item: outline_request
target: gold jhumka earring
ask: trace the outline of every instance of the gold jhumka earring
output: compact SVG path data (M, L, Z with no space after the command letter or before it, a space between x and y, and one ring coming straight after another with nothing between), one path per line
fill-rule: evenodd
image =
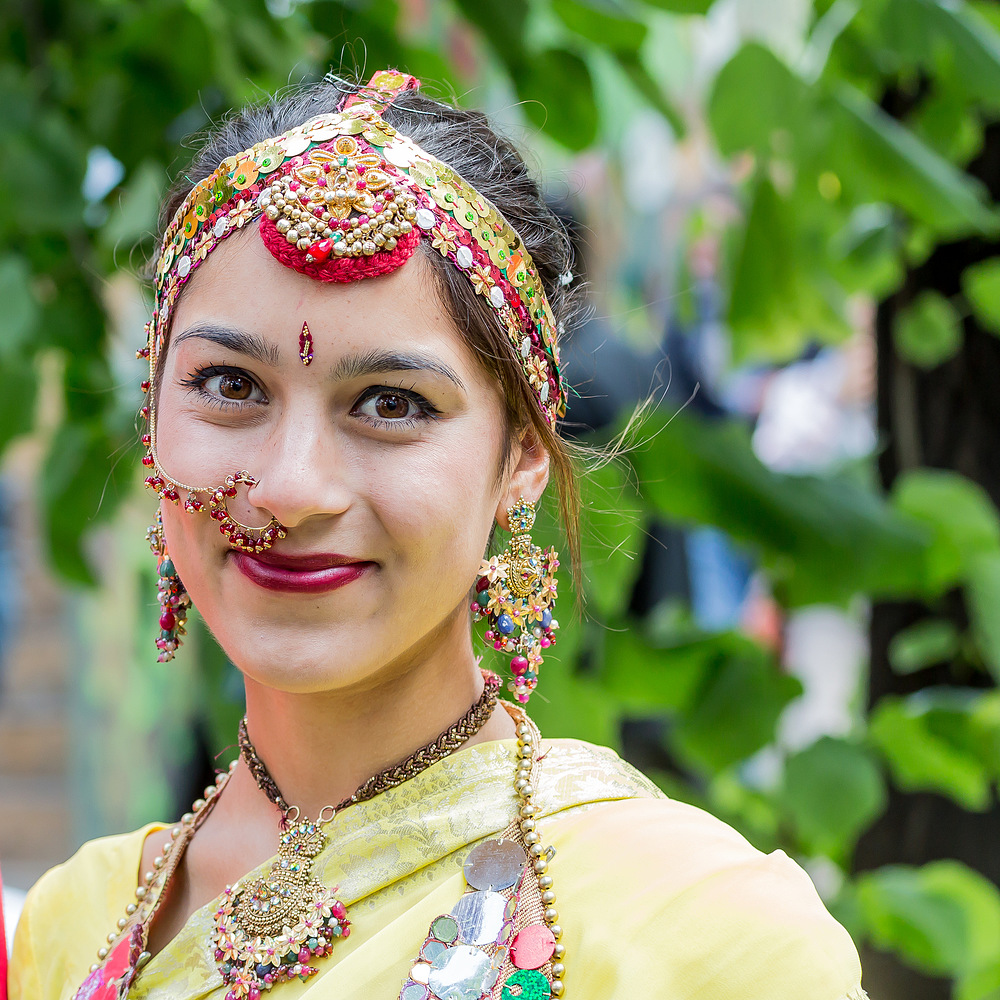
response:
M482 562L471 609L475 622L486 618L488 626L483 638L493 643L495 649L513 654L509 664L513 675L507 687L521 704L527 703L537 683L544 650L555 642L555 632L559 626L552 613L557 595L556 571L560 563L555 548L544 550L534 543L530 533L535 521L535 504L521 497L507 512L511 538L505 552Z

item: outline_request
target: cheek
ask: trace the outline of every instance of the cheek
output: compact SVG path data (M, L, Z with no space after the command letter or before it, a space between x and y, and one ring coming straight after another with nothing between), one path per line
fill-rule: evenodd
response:
M167 549L181 579L194 599L196 594L204 593L205 588L202 584L209 576L220 557L222 539L213 521L207 515L186 513L173 504L164 502L160 506Z
M399 550L420 559L438 560L438 572L453 565L467 575L475 574L493 524L499 493L497 478L499 450L498 434L452 434L437 447L425 450L419 449L370 464L368 493L385 526L402 544Z
M189 405L175 392L163 392L163 401L156 411L155 442L158 465L172 480L187 486L205 489L221 485L226 477L249 466L262 449L263 433L258 429L214 424L195 417Z

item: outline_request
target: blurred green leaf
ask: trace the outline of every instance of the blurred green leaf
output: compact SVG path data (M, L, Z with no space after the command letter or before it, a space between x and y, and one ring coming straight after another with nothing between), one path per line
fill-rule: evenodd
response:
M985 328L1000 336L1000 258L993 258L965 269L962 275L963 290L971 305L977 318Z
M16 254L6 254L0 257L0 302L2 306L0 313L0 356L8 358L19 353L24 346L29 343L34 332L39 316L38 304L31 288L31 270L24 258Z
M983 488L954 472L929 469L916 469L901 475L894 485L892 502L896 509L915 521L923 523L931 532L931 545L924 551L925 568L920 589L929 594L937 594L958 582L972 560L981 554L1000 550L1000 517Z
M622 7L607 0L551 0L552 9L566 26L589 41L615 52L636 52L646 38L647 26L625 14Z
M962 345L962 333L961 322L957 312L950 302L939 293L929 290L920 294L907 309L897 314L893 331L894 345L902 358L924 369L931 369L954 356Z
M811 746L788 758L785 764L782 794L782 803L807 851L844 861L858 836L885 808L886 794L881 772L868 751L853 743L825 736Z
M998 1000L1000 996L1000 957L994 961L989 962L983 967L963 976L956 984L954 995L954 1000Z
M899 255L899 226L891 209L882 203L859 205L853 209L842 227L834 233L830 244L838 272L849 287L881 299L895 290L901 282L904 271Z
M887 759L894 780L902 789L910 791L935 791L947 796L966 809L979 812L989 807L991 799L991 774L977 753L974 732L969 730L970 722L969 706L946 705L924 696L916 695L907 698L885 697L876 707L870 720L869 737Z
M987 667L996 681L1000 684L1000 552L984 552L974 556L969 562L966 583L966 595L972 630Z
M815 243L805 239L797 204L779 195L769 178L759 177L750 192L750 202L741 243L732 268L732 286L728 319L740 353L768 357L793 357L801 351L805 339L811 336L832 336L848 332L845 321L825 293L832 280L822 273L815 258Z
M676 138L682 138L687 131L687 126L680 113L668 99L660 85L653 77L640 58L637 51L617 51L613 54L618 64L636 89L650 104L654 109L660 112L671 127Z
M642 502L626 479L624 467L615 462L591 471L581 483L581 538L583 567L587 582L586 590L588 611L607 617L624 613L631 595L632 586L641 566L641 554L645 536L645 513Z
M927 619L896 633L889 644L888 653L893 670L900 674L910 674L932 665L950 660L959 650L959 634L953 623L939 619Z
M630 454L643 495L655 509L683 523L716 525L760 555L782 600L793 605L844 601L857 592L878 593L911 592L920 585L925 570L926 537L921 526L898 514L868 487L847 476L826 478L780 474L767 469L754 455L748 431L736 422L706 422L680 413L669 420L659 415L648 422L649 444ZM844 551L853 553L850 561L843 558Z
M0 362L0 379L4 388L0 396L0 451L17 437L28 433L34 429L38 380L37 373L29 363L20 358L8 358Z
M939 0L892 0L885 4L881 20L881 41L887 46L906 55L914 64L923 68L925 72L938 74L961 87L964 97L986 102L992 108L1000 108L1000 34L968 3L952 3ZM942 66L942 51L948 52L947 64Z
M497 4L486 4L476 0L455 0L456 5L465 18L481 30L484 38L504 59L521 59L524 50L526 32L525 27L530 7L528 0L510 0Z
M956 861L945 860L931 863L920 868L889 866L858 878L857 894L872 940L878 948L899 953L912 965L936 975L960 975L980 969L991 956L996 956L1000 937L1000 892L987 879Z
M677 717L668 737L681 756L713 771L720 771L747 758L772 741L777 720L783 710L802 690L800 682L779 670L771 657L760 647L747 643L737 650L718 652L706 665L701 680L685 712Z
M863 172L875 196L904 210L942 234L975 233L995 233L999 220L982 185L940 156L858 90L841 82L834 89L835 106L840 110L838 161L848 173Z
M128 253L134 245L145 237L152 238L156 230L159 202L164 188L165 174L161 166L152 161L146 161L135 170L123 188L100 234L100 241L103 247L115 253L117 260L128 259Z
M767 156L774 148L776 130L792 139L804 129L814 105L814 98L806 84L766 46L754 41L742 46L716 76L709 99L708 114L714 140L724 155L732 155L745 150L752 150Z
M645 5L680 14L704 14L708 12L715 0L640 0Z
M102 516L106 517L112 503L102 513L102 503L109 478L109 460L115 445L97 425L76 422L61 427L43 468L41 482L50 557L56 569L69 579L83 584L94 584L94 578L83 551L84 535Z
M980 757L984 762L996 781L1000 782L1000 690L994 689L978 694L969 708L970 728L970 737Z
M631 623L629 627L609 628L604 635L600 679L604 687L625 706L643 712L653 710L683 712L688 710L699 694L706 672L710 665L749 651L753 655L752 644L744 638L729 634L695 637L669 645L650 642L640 628Z
M597 135L598 115L590 72L585 61L576 54L563 49L547 49L541 52L532 53L525 63L516 67L513 81L525 113L530 121L568 149L581 150L593 143Z

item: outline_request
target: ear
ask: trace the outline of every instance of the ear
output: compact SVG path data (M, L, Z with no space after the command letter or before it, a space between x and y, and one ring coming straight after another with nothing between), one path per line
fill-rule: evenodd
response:
M523 432L512 456L512 466L496 512L496 520L505 530L509 530L507 511L520 497L536 504L548 483L550 466L550 456L535 428L530 425Z

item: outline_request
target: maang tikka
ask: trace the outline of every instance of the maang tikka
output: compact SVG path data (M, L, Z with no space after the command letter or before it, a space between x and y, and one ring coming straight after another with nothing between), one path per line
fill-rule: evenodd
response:
M511 538L505 551L482 562L476 586L476 595L471 607L475 622L486 618L488 626L484 636L497 650L513 654L509 664L514 677L507 684L519 703L527 703L537 683L544 650L555 642L554 634L559 626L552 613L557 595L556 571L560 562L555 548L543 550L533 542L530 532L535 520L535 505L521 497L507 512Z

